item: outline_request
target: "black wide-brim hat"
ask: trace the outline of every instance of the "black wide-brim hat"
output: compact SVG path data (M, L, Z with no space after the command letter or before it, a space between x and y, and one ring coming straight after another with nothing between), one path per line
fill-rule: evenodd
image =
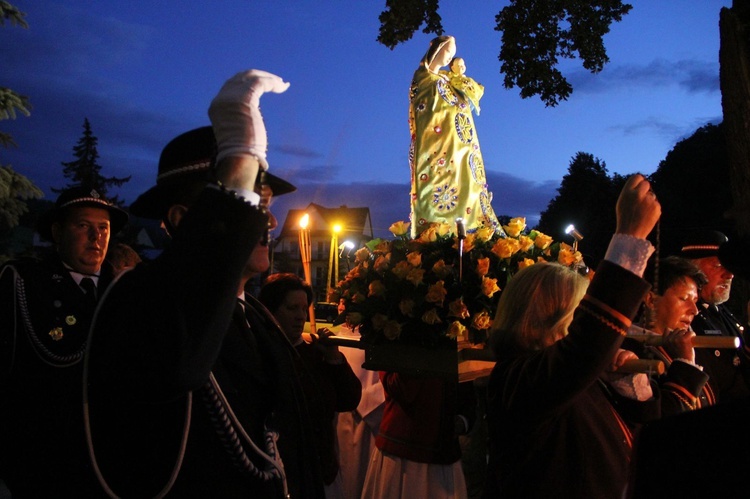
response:
M727 236L719 231L700 229L694 231L684 239L682 247L680 252L680 256L689 259L695 259L718 256L719 248L728 241Z
M130 207L130 213L139 217L160 220L182 192L213 180L216 152L216 142L212 127L204 126L184 133L171 140L162 151L159 162L156 185L138 197ZM263 182L270 187L275 197L297 190L294 185L266 171Z
M110 220L110 233L115 234L121 230L128 222L129 216L125 211L111 203L95 189L80 187L73 187L62 192L59 196L53 208L41 215L37 223L37 230L41 237L46 240L53 241L51 228L54 223L62 221L64 213L68 208L87 206L104 209L109 212Z

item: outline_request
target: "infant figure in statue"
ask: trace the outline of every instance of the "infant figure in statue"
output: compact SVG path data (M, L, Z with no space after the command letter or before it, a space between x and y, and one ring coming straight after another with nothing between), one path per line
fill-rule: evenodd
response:
M470 77L465 75L466 67L464 59L459 57L454 57L450 63L450 82L454 89L465 97L471 106L472 110L479 116L480 110L479 102L484 93L484 86L480 84Z
M472 106L479 112L478 102L484 91L483 87L461 73L462 60L454 60L455 73L440 69L452 62L456 52L456 41L451 35L434 38L414 75L410 89L409 123L411 136L410 160L411 180L411 204L412 236L416 236L433 223L446 223L454 227L457 218L463 219L467 231L472 232L481 227L501 229L491 204L492 196L487 187L484 165L471 110Z

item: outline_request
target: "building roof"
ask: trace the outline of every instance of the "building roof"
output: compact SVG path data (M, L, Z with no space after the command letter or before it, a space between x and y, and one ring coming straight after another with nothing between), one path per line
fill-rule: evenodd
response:
M290 209L284 222L279 239L289 236L297 237L300 219L306 213L311 217L308 225L311 235L330 235L334 224L342 225L341 237L348 235L364 235L372 238L373 234L369 208L365 207L350 208L345 205L335 208L328 208L315 203L310 203L306 209Z

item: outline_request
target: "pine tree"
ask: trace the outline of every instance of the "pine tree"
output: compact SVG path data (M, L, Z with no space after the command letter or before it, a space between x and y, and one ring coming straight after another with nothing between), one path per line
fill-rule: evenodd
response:
M27 212L28 210L25 200L42 197L43 192L26 177L14 171L11 166L0 165L0 235L18 225L21 216Z
M29 210L25 200L42 197L43 192L26 177L14 171L10 165L0 165L0 234L4 233L18 225L20 217ZM15 119L17 110L26 116L30 116L28 97L21 95L6 87L0 87L0 120ZM5 1L0 0L0 26L4 25L7 19L14 27L29 28L24 18L26 14ZM10 135L0 132L0 145L6 147L15 147L16 144Z
M8 88L0 86L0 120L9 119L16 119L16 110L27 116L31 115L29 109L31 108L28 97L20 94ZM6 20L12 25L27 29L28 25L24 19L26 14L20 11L14 6L3 0L0 0L0 26L4 25ZM0 132L0 144L7 147L16 145L10 135Z
M84 130L83 135L73 149L75 160L68 162L62 162L64 177L70 181L64 188L60 189L53 188L52 191L58 193L73 187L83 187L87 189L94 189L109 200L118 205L123 202L116 196L110 198L107 194L110 186L118 187L130 180L132 176L122 177L105 177L100 174L102 167L98 164L99 154L97 148L98 140L92 131L89 121L85 117L83 126Z

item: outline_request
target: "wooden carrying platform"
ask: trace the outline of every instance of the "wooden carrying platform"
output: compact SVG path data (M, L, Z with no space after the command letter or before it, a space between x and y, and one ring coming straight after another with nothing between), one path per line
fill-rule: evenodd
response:
M490 350L478 345L473 345L467 341L447 341L442 346L428 347L391 342L374 344L350 337L332 336L321 340L340 346L365 350L365 361L361 367L367 370L400 372L414 376L435 377L443 377L465 382L490 375L496 362ZM643 372L650 374L661 374L666 370L663 362L656 360L637 359L628 361L617 371L627 373ZM700 336L693 339L694 348L738 348L739 339L732 337L716 337ZM632 334L627 337L651 345L659 345L663 341L660 336ZM335 334L338 327L328 328Z

